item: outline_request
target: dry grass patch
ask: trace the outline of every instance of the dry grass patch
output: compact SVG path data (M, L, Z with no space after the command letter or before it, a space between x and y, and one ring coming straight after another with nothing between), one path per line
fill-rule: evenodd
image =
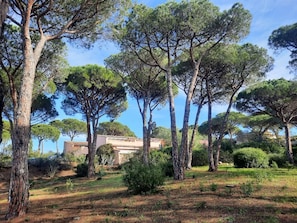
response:
M75 222L79 223L94 222L104 223L115 222L127 223L131 222L190 223L241 223L245 222L252 223L292 223L297 222L297 170L275 169L247 169L241 170L228 167L221 167L218 173L208 173L205 168L195 168L187 173L187 179L181 182L168 179L162 188L157 193L149 195L134 195L127 193L127 189L123 184L121 179L122 175L118 172L109 172L100 180L89 180L85 178L77 178L73 175L61 175L52 179L42 177L32 178L31 201L28 215L8 222ZM7 207L7 184L1 181L0 208L0 221L3 220Z

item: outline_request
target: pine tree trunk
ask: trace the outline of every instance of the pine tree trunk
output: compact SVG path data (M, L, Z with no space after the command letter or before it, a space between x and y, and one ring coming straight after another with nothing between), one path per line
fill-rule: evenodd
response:
M294 158L293 153L291 140L290 133L290 128L289 124L285 124L285 133L286 143L287 153L288 161L292 164L294 164Z
M88 153L87 157L88 163L88 170L87 177L91 179L95 177L95 169L94 162L96 151L95 146L96 148L96 139L97 137L96 132L96 128L94 132L94 124L95 123L91 122L91 119L90 115L86 115L87 127L87 133L88 149ZM91 126L92 123L92 128ZM93 131L93 135L92 133Z
M170 116L171 125L171 129L172 149L172 158L173 162L174 178L176 180L181 180L181 178L179 170L179 163L178 144L177 136L176 117L174 101L173 87L172 74L170 69L169 69L166 74L167 74L167 87L168 91Z
M143 160L144 164L148 165L149 161L149 156L148 139L148 134L147 117L148 103L146 99L144 99L144 104L142 113L142 117L143 133Z
M4 106L4 98L5 94L4 90L4 86L2 78L0 78L0 144L2 143L2 139L3 127L3 121L2 114Z
M24 215L27 212L29 203L29 183L28 164L27 159L28 161L28 150L30 130L30 126L23 126L15 125L13 135L13 147L12 154L13 156L11 173L9 193L9 209L6 215L6 219L10 219L15 217Z
M199 104L197 109L194 125L192 132L191 138L190 141L186 158L187 168L187 169L191 169L192 167L192 158L194 142L195 136L197 131L199 118L202 107L202 103L200 104Z
M95 159L96 151L95 146L96 148L96 142L95 144L94 139L92 143L91 141L91 145L88 145L88 178L92 179L93 178L94 178L96 174L95 167ZM93 136L94 138L97 137L94 133Z
M6 219L8 219L23 215L27 212L29 201L29 186L28 163L28 150L31 136L30 127L30 123L32 99L33 90L35 74L37 62L40 58L41 52L46 41L42 36L39 42L35 47L34 52L33 49L29 30L30 24L30 19L31 11L34 1L30 0L27 5L23 31L24 55L24 66L20 91L17 103L14 108L14 123L12 137L12 155L13 153L9 193L9 205L8 212L6 215Z
M208 157L209 167L208 171L213 172L211 171L215 171L214 156L213 146L212 137L212 131L213 133L212 126L212 96L211 91L208 80L206 80L207 93L208 99Z

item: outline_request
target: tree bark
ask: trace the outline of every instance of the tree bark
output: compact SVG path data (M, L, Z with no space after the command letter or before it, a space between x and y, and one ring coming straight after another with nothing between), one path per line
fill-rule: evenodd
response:
M195 136L197 131L199 118L202 107L202 102L200 105L199 103L197 110L194 124L190 141L188 148L187 155L186 154L186 159L187 169L191 169L192 167L192 158L194 142Z
M144 104L142 113L143 135L143 160L144 164L148 165L149 161L149 147L148 143L149 137L148 138L149 131L148 133L147 119L147 115L148 103L146 99L144 99Z
M8 219L23 215L27 212L29 201L29 189L28 166L28 150L31 136L30 123L32 99L33 90L35 74L37 62L40 58L41 52L46 41L43 35L33 51L29 28L31 10L34 2L33 0L29 0L27 4L26 12L24 16L24 25L22 30L24 43L23 51L24 55L24 66L19 96L14 109L14 121L12 141L12 166L9 193L9 207L8 212L6 215L6 219Z
M95 177L95 169L94 162L96 151L96 141L97 137L96 132L96 128L94 128L94 124L92 120L91 122L91 118L88 114L86 118L87 124L87 132L88 150L88 156L87 154L88 160L88 172L87 177L91 179ZM91 126L92 124L92 128Z
M12 154L13 157L12 164L9 193L9 208L8 212L5 217L6 219L10 219L15 217L24 215L27 212L29 203L29 185L28 160L27 162L28 154L28 146L29 142L30 126L24 126L17 124L14 128L12 144L13 147Z
M4 106L4 95L5 97L4 84L2 79L0 76L0 144L2 143L2 139L3 127L3 119L2 115Z
M1 39L3 35L1 34L3 34L4 26L4 22L6 19L9 8L9 1L7 0L0 0L0 39Z
M208 155L209 167L208 171L210 172L215 171L214 158L213 144L212 139L212 99L211 90L210 88L208 79L206 79L207 96L208 98Z
M286 146L288 161L292 164L294 164L294 159L292 147L290 132L290 124L286 123L284 127L285 129Z
M167 79L166 77L167 83L168 92L169 102L170 118L171 124L171 128L172 148L172 158L173 162L174 178L176 180L183 180L183 176L180 175L179 168L179 162L178 145L177 134L176 119L175 106L174 101L173 86L172 74L170 68L166 73Z
M208 171L211 172L215 171L214 156L213 146L212 137L212 132L211 109L211 102L207 102L209 103L208 114L208 145L208 155L209 167Z
M186 162L185 161L187 152L189 148L188 137L188 127L190 112L190 107L193 95L194 89L195 89L195 85L197 81L199 70L201 58L195 63L195 67L189 88L187 94L185 107L183 123L182 134L181 148L180 152L179 165L180 170L183 175L183 180L184 178L184 171L186 166Z

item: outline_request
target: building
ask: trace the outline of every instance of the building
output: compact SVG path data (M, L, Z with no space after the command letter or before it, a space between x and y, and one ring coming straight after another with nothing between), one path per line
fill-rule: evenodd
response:
M114 164L117 165L121 164L125 162L136 152L143 148L143 140L138 138L132 137L121 136L101 135L97 135L97 141L96 148L97 148L102 145L106 144L110 144L114 147L115 157ZM88 153L87 142L72 142L66 141L68 142L64 142L64 154L71 153L75 155L85 155ZM151 149L158 149L162 148L163 144L163 140L155 138L151 138Z

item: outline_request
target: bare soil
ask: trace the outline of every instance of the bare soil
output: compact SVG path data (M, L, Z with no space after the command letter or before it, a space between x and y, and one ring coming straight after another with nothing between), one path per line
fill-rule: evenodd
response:
M209 173L204 170L199 169L182 182L170 180L155 194L145 195L133 195L128 193L126 188L119 181L120 174L109 173L100 180L90 180L86 178L76 178L74 171L62 171L54 178L45 177L38 169L30 168L30 179L33 187L30 191L30 206L27 214L9 221L5 221L4 217L8 207L7 196L9 176L9 169L0 169L0 222L8 222L16 223L27 222L72 222L76 223L101 222L107 223L111 222L136 223L134 222L187 223L292 223L297 222L297 176L285 177L274 177L269 180L265 179L259 183L252 183L252 193L248 194L248 186L251 179L237 175L233 176L223 170L217 173ZM246 193L243 193L242 185L246 185Z

